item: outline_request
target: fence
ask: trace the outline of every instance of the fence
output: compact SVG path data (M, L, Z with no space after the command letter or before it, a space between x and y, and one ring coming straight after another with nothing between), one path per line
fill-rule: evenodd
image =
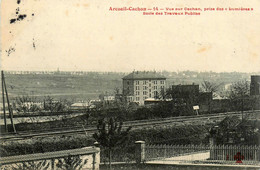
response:
M144 150L144 157L142 161L148 162L161 161L173 162L182 163L205 163L228 164L239 164L237 163L259 165L260 161L260 146L230 146L224 145L218 146L196 145L146 145Z
M33 154L3 157L0 158L0 168L1 170L16 169L31 169L35 170L50 169L54 170L73 169L89 169L95 170L99 169L100 155L100 149L96 147L86 147L84 148L76 149L51 152Z
M129 163L135 161L135 146L133 145L128 145L130 146L115 147L110 150L111 152L111 162L122 162ZM100 162L106 164L110 163L109 162L109 150L110 149L101 147L100 158Z
M146 155L145 159L146 161L151 160L155 160L173 157L181 156L193 153L197 153L207 151L209 151L209 149L207 146L203 145L146 145L145 148L145 155Z

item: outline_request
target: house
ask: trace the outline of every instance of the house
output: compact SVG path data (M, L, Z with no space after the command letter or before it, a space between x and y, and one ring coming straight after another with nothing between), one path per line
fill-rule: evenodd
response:
M160 74L156 72L144 71L134 71L121 79L123 79L123 96L126 96L128 101L131 102L135 102L139 104L140 105L144 105L144 101L148 98L157 98L160 94L160 92L166 88L166 77L165 77Z

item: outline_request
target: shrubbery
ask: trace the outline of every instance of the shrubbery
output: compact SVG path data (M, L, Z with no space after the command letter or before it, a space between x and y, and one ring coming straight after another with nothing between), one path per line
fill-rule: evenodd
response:
M186 126L174 127L170 128L158 129L145 129L130 131L129 136L129 140L124 144L120 147L115 147L114 150L119 152L121 156L126 154L130 159L134 153L134 142L138 140L142 140L149 144L194 144L207 143L207 136L209 125L188 125ZM83 135L77 135L73 136L65 136L34 140L29 143L20 142L16 142L1 144L1 156L5 156L26 154L46 152L56 151L63 150L79 148L89 146L93 146L94 142L94 138L88 138Z

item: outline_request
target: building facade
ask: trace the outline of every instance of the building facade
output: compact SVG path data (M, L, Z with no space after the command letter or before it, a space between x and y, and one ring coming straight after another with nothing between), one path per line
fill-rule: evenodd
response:
M160 74L155 72L143 71L142 72L138 71L134 71L123 78L123 95L126 96L128 101L133 102L139 103L139 105L144 105L144 101L147 99L151 99L152 98L154 99L159 97L162 90L165 90L166 86L166 78Z

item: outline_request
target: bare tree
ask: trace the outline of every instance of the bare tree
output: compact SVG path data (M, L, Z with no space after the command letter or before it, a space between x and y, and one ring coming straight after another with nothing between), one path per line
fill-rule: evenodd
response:
M211 92L214 97L217 95L215 93L219 90L220 86L224 83L215 83L204 80L201 84L201 90L204 92Z
M14 106L15 108L18 112L18 113L29 114L30 112L34 113L35 112L43 110L36 104L37 100L37 98L35 97L23 96L19 96L15 98Z

